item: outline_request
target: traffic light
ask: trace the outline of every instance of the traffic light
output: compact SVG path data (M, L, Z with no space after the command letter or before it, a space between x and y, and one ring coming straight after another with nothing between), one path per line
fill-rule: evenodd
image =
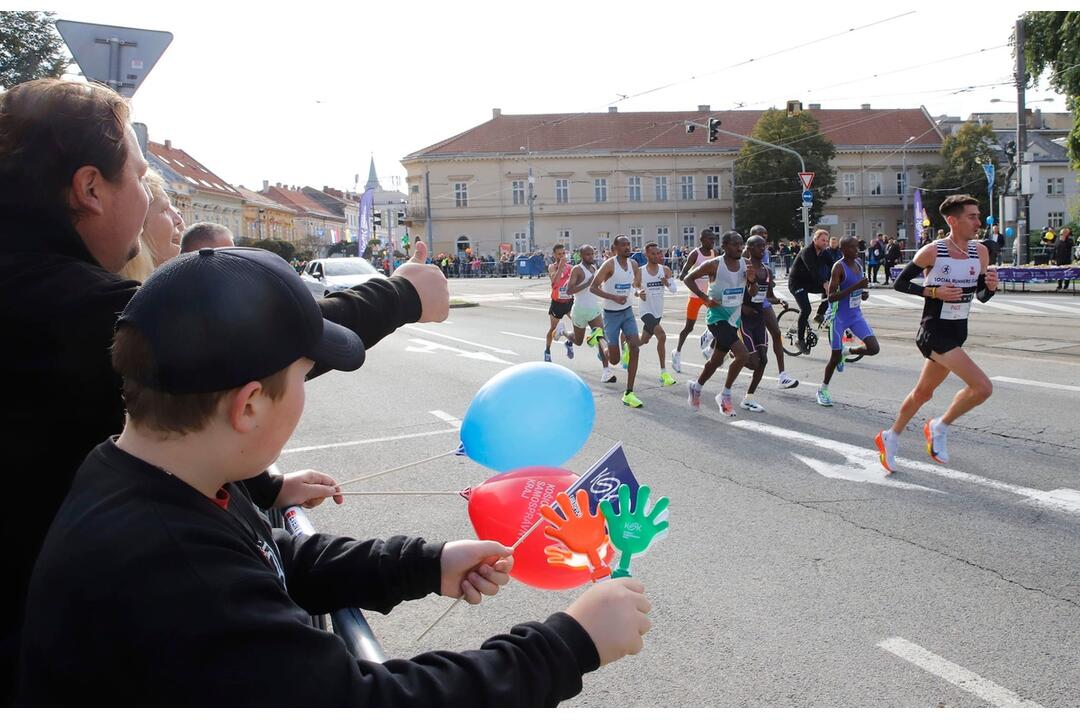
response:
M716 142L719 132L719 128L722 121L718 118L710 117L707 121L707 129L708 133L707 142L712 143Z
M372 218L374 228L382 228L382 211L373 211Z
M407 214L405 210L397 210L396 217L398 226L401 226L405 224Z

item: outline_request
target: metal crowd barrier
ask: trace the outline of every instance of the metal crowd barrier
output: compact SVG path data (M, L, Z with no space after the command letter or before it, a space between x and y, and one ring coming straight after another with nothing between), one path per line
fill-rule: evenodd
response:
M380 663L385 662L388 658L359 608L344 608L330 612L329 617L333 633L342 639L351 655L360 660ZM302 508L294 506L280 512L274 511L270 513L271 522L276 527L283 528L295 537L315 534L314 525ZM312 625L328 631L327 615L312 616Z

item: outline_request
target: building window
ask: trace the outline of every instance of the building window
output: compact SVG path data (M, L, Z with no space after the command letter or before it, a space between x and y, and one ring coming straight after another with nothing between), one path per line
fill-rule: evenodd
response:
M654 177L655 189L655 200L658 202L668 202L668 177Z
M843 228L844 226L844 236L855 236L857 233L857 222L845 222Z
M720 199L720 194L719 175L706 175L706 181L707 199L712 200L716 200Z
M641 176L631 176L628 180L628 202L641 202L642 198L641 189Z
M628 234L632 247L635 248L641 247L643 243L643 227L631 227Z
M468 206L468 183L460 182L454 184L455 202L455 207L463 208Z
M694 176L680 176L680 196L681 200L694 200Z
M1047 187L1046 194L1049 196L1064 196L1064 177L1047 177Z
M525 204L525 180L515 180L511 182L512 188L512 201L513 205L521 205Z
M904 173L900 172L896 174L896 195L904 195L906 188L905 178Z
M868 240L875 238L879 234L884 234L885 228L885 222L881 219L872 219L870 222L870 233L866 239Z
M670 246L670 237L669 228L666 226L658 226L656 232L656 241L659 247L666 249Z
M683 226L682 231L682 242L684 245L693 246L695 242L696 232L694 226Z
M1064 225L1064 213L1060 211L1047 213L1047 226L1056 231Z
M514 248L516 253L524 253L530 251L527 235L525 231L514 232Z
M597 235L597 246L601 251L610 249L611 245L611 237L609 232L599 232Z
M856 178L856 173L843 173L842 176L843 194L846 196L851 196L856 195L857 191Z
M720 225L712 225L707 228L715 235L718 240L722 235L723 231Z
M556 179L555 184L556 203L561 204L567 204L569 201L569 179Z
M607 202L607 178L596 178L594 181L594 201L597 203L602 203Z
M871 172L867 174L868 194L873 196L882 194L882 177L880 172Z

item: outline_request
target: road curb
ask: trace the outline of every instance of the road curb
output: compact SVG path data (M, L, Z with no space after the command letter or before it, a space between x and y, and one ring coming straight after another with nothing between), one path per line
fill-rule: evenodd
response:
M480 303L460 300L451 299L450 304L450 309L469 308L478 307Z

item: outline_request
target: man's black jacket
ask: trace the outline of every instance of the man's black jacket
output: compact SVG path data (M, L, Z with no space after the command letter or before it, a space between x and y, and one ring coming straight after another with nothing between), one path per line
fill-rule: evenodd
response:
M801 249L794 262L788 278L788 286L791 291L823 292L823 285L828 279L834 262L830 260L828 248L819 253L813 243Z
M7 566L6 599L0 622L0 703L10 704L14 687L18 637L26 590L35 559L48 527L82 461L95 446L122 430L124 417L120 379L111 368L110 351L116 319L140 285L108 272L98 265L70 225L0 204L0 329L6 341L0 346L0 376L6 385L0 408L0 461L5 469L8 513L0 527ZM354 290L334 294L318 303L325 317L356 330L368 348L400 326L420 318L420 299L411 284L401 278L376 279ZM278 488L272 487L256 499L264 506L271 504Z

